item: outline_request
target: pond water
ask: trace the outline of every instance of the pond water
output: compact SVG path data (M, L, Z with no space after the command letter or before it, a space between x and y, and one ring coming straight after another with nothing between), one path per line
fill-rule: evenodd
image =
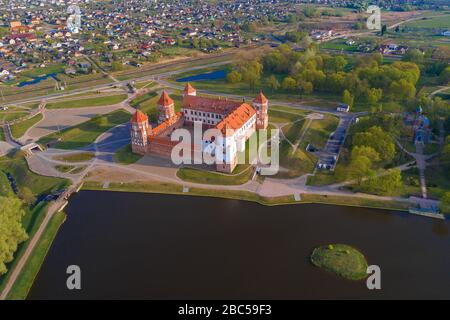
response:
M226 78L227 74L228 73L224 70L213 71L215 72L204 73L192 76L182 78L175 80L178 82L189 82L200 81L215 80L222 79Z
M361 299L414 298L450 298L450 226L448 221L441 221L402 213L378 210L321 205L297 205L269 207L249 202L208 198L151 194L82 191L72 197L66 210L68 218L61 228L29 295L29 299L120 299L307 299L352 298ZM364 281L354 282L338 278L315 267L309 261L310 254L315 247L329 243L344 243L354 246L365 254L370 264L379 265L381 269L382 291L369 291ZM82 291L70 291L66 289L66 270L69 265L79 265L82 271Z
M40 82L49 79L47 78L52 78L58 81L57 74L53 73L42 76L36 77L31 80L22 82L17 85L19 87L23 87L40 83Z

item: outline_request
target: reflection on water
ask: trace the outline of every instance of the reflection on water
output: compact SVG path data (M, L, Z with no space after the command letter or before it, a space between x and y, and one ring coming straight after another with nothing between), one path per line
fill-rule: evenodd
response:
M348 298L450 298L450 240L448 223L427 218L386 211L318 205L298 205L270 207L242 201L180 196L83 191L72 198L67 209L68 219L61 229L30 294L30 299L63 298L74 298L223 299L251 298L255 299ZM346 243L354 246L365 254L370 264L380 265L382 272L382 291L368 291L364 282L353 282L337 278L312 266L308 259L314 247L329 243ZM83 291L71 292L65 288L67 266L74 264L81 266Z

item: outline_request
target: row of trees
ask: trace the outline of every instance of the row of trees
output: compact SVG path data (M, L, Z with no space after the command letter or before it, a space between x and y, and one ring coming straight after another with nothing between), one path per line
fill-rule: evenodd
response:
M14 196L11 195L7 197L0 196L0 275L5 274L7 270L6 264L12 261L14 252L17 250L18 245L27 239L27 235L22 225L22 218L24 217L25 213L22 202Z
M352 146L348 163L346 166L338 166L336 173L341 179L355 179L356 185L361 191L379 194L392 194L402 183L401 171L397 169L383 169L392 166L396 158L396 149L394 137L400 134L403 129L402 118L381 113L377 113L368 117L362 118L358 124L354 125L349 136L350 145Z
M229 82L247 82L251 88L259 83L264 72L267 78L267 85L274 91L281 90L288 92L301 94L320 93L344 94L346 102L351 105L355 102L365 102L371 107L378 109L378 106L383 99L388 97L389 101L406 102L413 100L416 96L416 86L422 73L415 63L398 61L391 64L383 64L383 56L377 53L371 56L357 58L319 54L313 43L305 52L294 51L287 45L283 45L251 60L240 60L228 78ZM258 73L251 76L247 74L250 70L254 70L256 65Z

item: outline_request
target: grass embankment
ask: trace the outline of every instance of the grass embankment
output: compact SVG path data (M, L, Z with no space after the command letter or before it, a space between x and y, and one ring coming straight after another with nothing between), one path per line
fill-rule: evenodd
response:
M62 130L60 133L54 133L44 137L39 140L39 143L44 145L54 141L60 140L51 146L60 149L75 149L87 146L92 143L103 133L114 127L127 122L130 120L130 114L126 111L121 109L105 115L99 116L73 127Z
M61 161L69 162L72 163L83 162L92 160L95 156L96 155L92 152L79 152L81 153L76 153L54 157L54 160Z
M46 109L62 109L75 108L90 107L104 106L117 104L123 101L127 98L127 94L120 94L118 95L102 96L78 100L80 99L74 100L58 101L51 103L47 104Z
M183 186L175 184L167 183L149 182L111 183L107 189L103 188L103 182L88 181L83 184L83 190L111 191L168 194L172 194L192 196L196 196L231 199L256 202L263 205L273 206L278 205L301 204L307 204L312 203L344 206L363 207L375 209L407 211L410 205L406 202L386 201L355 197L322 196L318 195L302 194L302 201L299 202L294 199L294 195L289 195L271 198L263 197L251 192L239 190L223 190L200 188L190 188L188 193L183 192Z
M18 191L18 196L23 200L26 213L22 220L22 224L29 237L27 241L19 245L17 250L14 255L14 260L7 265L9 272L0 278L0 292L4 289L6 282L10 276L10 271L14 269L20 259L23 255L28 245L30 240L35 234L44 219L47 212L47 203L42 202L31 208L30 204L34 203L37 196L65 188L70 182L63 179L40 176L33 173L29 170L26 162L19 152L15 154L0 158L0 195L15 196L3 171L11 174L17 185ZM45 246L49 247L51 240L47 231L43 238L45 242L38 244L38 250L33 252L30 258L31 264L27 263L23 272L20 276L9 297L13 299L22 299L26 297L28 291L31 286L35 276L39 270L40 265L37 261L43 261L46 251L42 248Z
M16 280L7 298L9 300L25 300L42 265L53 242L62 224L63 224L67 216L62 212L58 212L53 216L39 241L37 243L26 263L22 271Z
M254 171L252 167L248 165L238 165L235 170L232 174L228 174L216 172L193 168L182 168L177 171L177 176L181 179L188 182L204 184L217 185L240 185L244 184L250 180L252 176Z
M50 177L41 176L34 173L29 170L27 163L23 156L22 157L19 151L14 155L10 155L0 158L0 170L11 174L18 187L19 195L28 198L27 200L31 201L40 194L48 193L66 188L70 184L68 180Z
M315 157L304 151L301 142L297 149L294 145L298 143L303 131L305 130L306 120L301 120L283 127L284 136L290 141L285 140L281 141L279 153L280 153L280 166L282 167L276 177L279 178L292 178L301 176L308 173L311 173L314 169L316 161Z
M323 246L314 250L311 256L311 262L316 266L346 279L357 281L365 279L367 276L367 272L368 264L363 254L354 248L350 246L342 244L337 244L333 245Z
M30 128L39 122L43 119L43 115L39 113L35 116L27 120L18 123L11 126L11 132L13 136L14 137L18 139L19 138L23 136L27 131Z
M114 155L114 161L118 163L126 165L135 163L135 162L139 161L142 157L141 155L136 154L132 152L132 149L130 144L129 144L116 151Z

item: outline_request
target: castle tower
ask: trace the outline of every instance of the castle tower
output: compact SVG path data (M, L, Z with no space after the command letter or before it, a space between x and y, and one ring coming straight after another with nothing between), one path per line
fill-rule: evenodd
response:
M133 153L142 154L146 154L146 149L148 142L148 135L151 135L152 131L152 127L149 125L148 118L144 113L139 110L137 110L131 119L131 144Z
M158 106L159 114L158 123L161 123L175 116L174 102L170 97L165 90L164 90L158 102Z
M196 96L197 94L196 89L189 83L187 83L184 89L183 93L183 97L188 96Z
M268 125L268 100L261 91L258 95L253 101L253 106L255 109L257 113L257 117L256 128L259 129L267 129Z

